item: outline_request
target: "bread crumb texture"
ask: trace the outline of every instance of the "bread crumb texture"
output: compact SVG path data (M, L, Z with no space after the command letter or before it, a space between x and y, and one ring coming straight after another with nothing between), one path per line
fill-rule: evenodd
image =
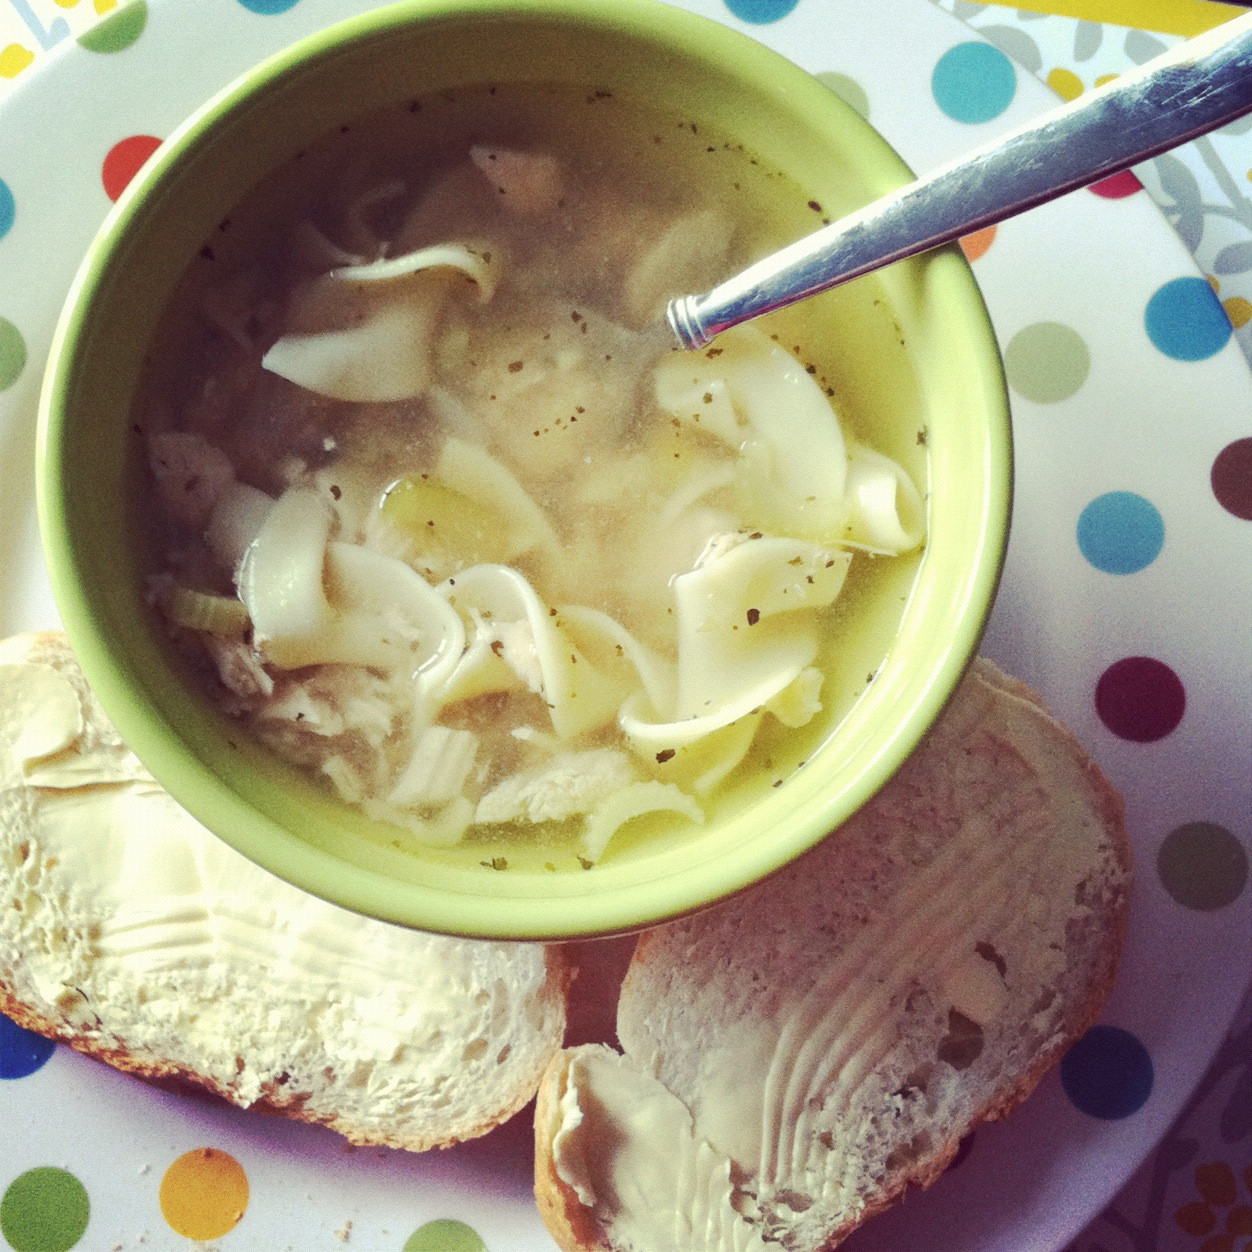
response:
M29 634L0 642L0 1009L22 1025L145 1078L199 1084L241 1106L257 1106L332 1127L351 1141L420 1150L484 1133L530 1100L543 1067L560 1045L565 1021L563 962L555 950L533 945L478 942L429 935L356 916L281 882L239 855L196 823L153 781L107 721L60 634Z
M878 798L802 860L742 897L642 936L622 990L616 1026L624 1055L599 1046L571 1050L553 1064L540 1094L536 1181L541 1210L562 1247L635 1251L829 1248L913 1185L928 1185L942 1173L973 1126L1009 1112L1096 1017L1113 985L1125 929L1131 863L1120 798L1073 739L1023 686L980 660L922 747Z

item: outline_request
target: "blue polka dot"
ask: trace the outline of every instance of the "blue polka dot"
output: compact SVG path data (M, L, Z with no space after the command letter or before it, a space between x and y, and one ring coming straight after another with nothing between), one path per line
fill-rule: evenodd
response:
M1104 1120L1117 1120L1130 1116L1144 1106L1152 1091L1154 1080L1153 1066L1147 1050L1137 1037L1125 1029L1098 1024L1080 1038L1061 1061L1060 1074L1063 1089L1075 1108L1092 1117Z
M953 47L940 58L932 74L932 92L939 107L946 115L959 122L972 124L990 121L1004 112L1012 101L1016 90L1016 71L1010 59L997 48L983 42L966 42Z
M1145 314L1145 326L1151 342L1166 356L1181 361L1199 361L1212 356L1224 347L1232 335L1232 326L1216 294L1208 281L1200 277L1186 277L1173 280L1157 290L1148 302Z
M1152 563L1162 551L1165 533L1164 521L1156 507L1142 496L1130 492L1118 491L1104 494L1089 503L1080 515L1077 526L1077 542L1083 556L1095 568L1111 574L1130 574L1140 571Z
M777 21L787 15L796 7L798 0L725 0L726 6L733 15L746 22L757 24L765 24Z
M25 1077L39 1070L47 1061L55 1049L54 1042L19 1026L6 1016L0 1013L0 1079L16 1079Z
M243 7L252 12L262 15L276 15L284 13L294 7L298 0L237 0Z
M0 179L0 240L6 235L12 227L16 213L16 206L13 194L9 186L4 180Z

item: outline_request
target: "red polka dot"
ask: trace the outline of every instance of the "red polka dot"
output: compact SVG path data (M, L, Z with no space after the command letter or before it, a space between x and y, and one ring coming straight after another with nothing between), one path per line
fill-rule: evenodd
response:
M1171 733L1180 723L1185 712L1186 694L1182 682L1169 666L1151 657L1136 656L1123 659L1110 666L1098 680L1095 695L1096 710L1102 722L1114 735L1126 740L1143 743L1159 740Z
M1132 170L1124 170L1091 185L1089 190L1099 196L1109 199L1119 199L1128 197L1142 190L1143 186Z
M1211 486L1218 503L1233 516L1246 520L1252 520L1252 437L1234 441L1223 449L1215 459L1211 471Z
M101 169L101 177L104 189L109 199L115 201L144 163L160 145L161 139L148 135L133 135L121 140L112 147L104 158Z

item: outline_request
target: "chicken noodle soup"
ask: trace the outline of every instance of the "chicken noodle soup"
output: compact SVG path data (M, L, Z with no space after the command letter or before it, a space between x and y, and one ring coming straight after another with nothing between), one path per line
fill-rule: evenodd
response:
M732 331L698 354L675 349L662 329L667 297L707 286L812 222L818 209L744 153L679 120L645 113L607 97L484 90L422 101L329 138L259 190L209 240L177 293L140 405L160 535L150 599L217 699L267 746L325 779L346 801L428 843L531 831L585 866L597 861L623 826L643 816L699 824L717 791L751 767L762 739L804 728L817 714L838 653L839 612L865 565L920 549L925 509L912 475L835 412L840 397L805 353L755 325Z

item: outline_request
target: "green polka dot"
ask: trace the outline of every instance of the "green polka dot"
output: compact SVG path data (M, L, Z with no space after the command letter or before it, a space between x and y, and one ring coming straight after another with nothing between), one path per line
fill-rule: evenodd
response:
M8 389L16 382L22 373L27 360L27 351L25 341L15 325L6 319L0 316L0 392Z
M413 1233L403 1246L402 1252L487 1252L486 1245L480 1236L468 1225L454 1219L440 1219L425 1224Z
M1080 335L1070 327L1057 322L1039 322L1024 328L1011 339L1005 350L1004 358L1005 370L1010 386L1024 398L1041 403L1055 403L1068 399L1078 391L1086 380L1090 367L1090 352Z
M869 102L865 91L857 81L846 75L831 70L815 75L818 79L838 95L862 117L869 120Z
M90 1208L86 1191L77 1178L63 1169L41 1166L21 1174L8 1187L0 1201L0 1231L14 1252L66 1252L77 1245L87 1228Z
M1213 911L1234 902L1243 891L1248 881L1249 863L1248 855L1234 834L1222 826L1198 820L1172 829L1162 842L1157 855L1157 871L1163 887L1180 905L1200 911Z
M81 35L78 40L78 44L89 51L97 53L112 53L122 51L136 42L145 29L148 15L146 0L134 0L125 5Z

